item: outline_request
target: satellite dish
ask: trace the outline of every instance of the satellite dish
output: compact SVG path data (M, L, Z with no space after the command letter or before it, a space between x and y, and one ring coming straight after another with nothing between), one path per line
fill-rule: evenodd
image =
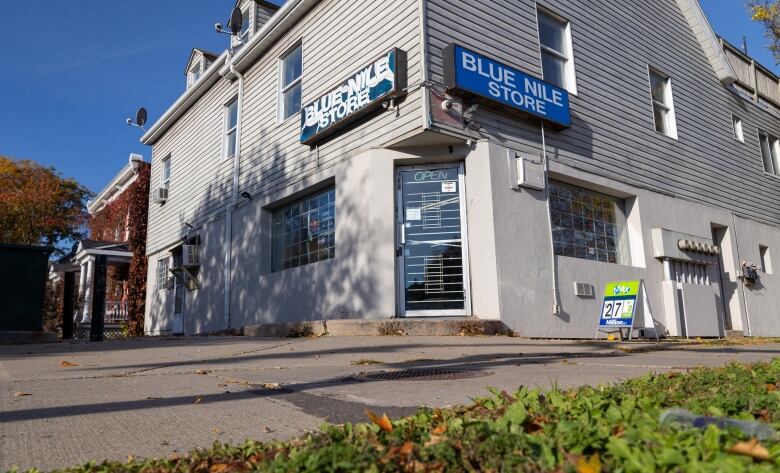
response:
M237 35L240 33L243 22L243 13L239 7L235 7L232 12L230 18L229 27L233 35Z
M142 108L139 108L136 114L136 124L139 126L143 127L145 123L146 123L148 118L147 111L145 108L141 107Z

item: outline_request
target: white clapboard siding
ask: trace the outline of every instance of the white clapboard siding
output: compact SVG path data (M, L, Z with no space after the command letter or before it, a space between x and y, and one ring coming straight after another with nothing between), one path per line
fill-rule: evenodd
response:
M741 215L776 224L780 223L780 179L764 174L757 135L758 129L780 134L780 119L739 98L719 81L703 49L675 0L627 3L614 0L598 0L587 2L551 0L544 5L572 21L578 95L572 97L573 127L562 132L547 131L548 145L554 159L588 171L665 193L733 210ZM441 49L451 42L459 43L536 76L542 76L537 34L535 2L528 0L427 0L431 80L443 81ZM675 140L656 133L653 124L647 66L658 68L672 78L675 109L679 139ZM528 124L481 107L475 117L484 128L483 132L509 144L538 146L540 132L537 125ZM743 119L745 144L733 139L732 113Z

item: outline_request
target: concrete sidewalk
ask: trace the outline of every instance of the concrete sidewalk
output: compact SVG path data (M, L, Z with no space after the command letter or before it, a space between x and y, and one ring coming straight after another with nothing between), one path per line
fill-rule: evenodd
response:
M316 428L323 422L363 421L365 408L398 416L414 413L418 406L443 406L470 402L470 398L486 394L487 385L511 391L522 385L542 387L610 383L648 373L771 359L780 356L780 345L751 345L732 347L633 344L629 345L559 341L542 341L503 337L374 337L299 339L262 339L243 337L213 337L209 338L159 339L0 347L0 471L15 465L46 470L103 458L124 459L128 456L166 456L219 442L240 442L247 438L260 440L285 439ZM419 369L435 376L431 380L416 380L398 374L407 369ZM468 370L466 379L452 379L458 370ZM78 364L62 368L62 361Z

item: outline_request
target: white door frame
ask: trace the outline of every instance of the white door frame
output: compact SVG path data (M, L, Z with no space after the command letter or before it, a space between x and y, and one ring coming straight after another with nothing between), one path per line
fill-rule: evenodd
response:
M453 163L428 165L402 166L397 167L395 172L396 186L396 202L395 206L396 220L396 230L395 241L397 250L396 267L398 289L396 293L399 310L399 316L404 318L427 317L453 317L472 316L470 289L469 252L465 195L465 168L463 162ZM406 171L452 168L458 166L458 176L459 190L458 194L460 210L461 228L462 264L464 297L464 310L440 310L406 311L405 280L404 276L405 260L403 248L404 232L403 198L401 172Z

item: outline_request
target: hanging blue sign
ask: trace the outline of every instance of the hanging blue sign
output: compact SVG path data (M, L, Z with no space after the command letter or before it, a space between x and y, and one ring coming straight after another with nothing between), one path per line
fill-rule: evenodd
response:
M402 50L394 48L366 66L324 95L304 107L301 113L301 123L300 142L304 144L313 144L328 137L364 116L380 108L384 100L402 94L406 87L405 54Z
M450 91L457 91L486 99L540 118L558 126L565 127L571 126L571 117L568 91L561 88L455 44L451 44L444 49L445 84Z

